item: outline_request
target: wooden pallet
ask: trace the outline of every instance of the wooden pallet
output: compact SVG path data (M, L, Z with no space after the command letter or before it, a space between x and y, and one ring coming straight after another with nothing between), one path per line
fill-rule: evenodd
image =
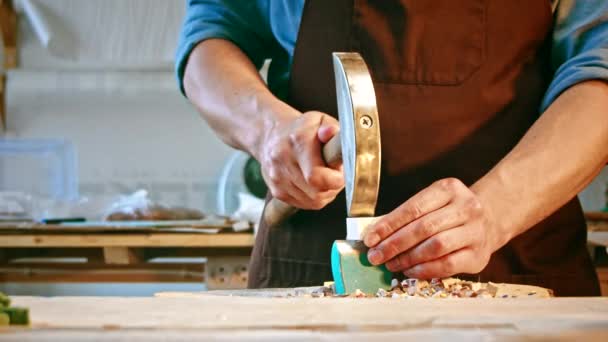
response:
M0 282L205 282L209 288L245 288L247 281L247 267L254 240L252 232L243 233L223 232L214 234L196 233L144 232L93 233L79 232L29 232L1 229L0 234ZM168 258L195 258L193 263L186 260L162 262Z

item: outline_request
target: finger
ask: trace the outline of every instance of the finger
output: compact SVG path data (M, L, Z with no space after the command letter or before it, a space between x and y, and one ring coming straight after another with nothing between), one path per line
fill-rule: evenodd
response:
M296 173L297 176L292 178L292 181L288 181L284 187L290 196L295 200L294 202L297 207L301 209L312 210L318 210L324 207L336 197L340 190L314 191L312 194L306 193L301 188L305 182L303 180L300 173ZM294 174L291 172L290 176Z
M309 170L303 171L306 182L318 191L341 190L344 186L344 177L342 172L335 170L324 165L322 166L316 166Z
M441 278L449 277L461 273L475 274L481 271L477 265L477 256L472 249L464 248L435 260L419 264L403 271L403 274L409 277L422 279Z
M443 231L460 226L466 222L467 216L459 206L455 205L449 205L440 209L430 213L414 221L403 227L391 235L369 250L368 255L369 260L372 264L377 265L381 264L410 249L431 237ZM369 240L369 232L363 239Z
M297 208L304 209L310 209L311 198L294 184L293 182L288 182L286 186L286 190L291 198L293 198L294 202L292 205L296 206Z
M300 128L298 132L291 135L291 139L296 158L298 165L301 170L306 183L316 191L336 190L342 188L344 183L343 174L326 166L321 155L321 141L317 138L316 133L321 121L321 116L315 119L312 115L310 120ZM311 138L310 133L313 132Z
M455 193L455 188L458 187L457 180L449 179L443 179L432 184L415 195L400 206L385 216L371 227L364 241L367 247L372 247L389 236L402 227L427 214L443 207L451 201Z
M323 115L321 119L321 123L317 132L317 136L320 142L327 143L334 136L339 133L339 122L334 118L328 115Z
M301 191L297 186L290 181L290 177L286 176L286 170L273 168L268 171L262 170L263 177L273 197L298 208L303 208L308 202L306 194Z
M277 199L285 203L295 207L300 208L301 203L296 199L290 195L285 191L281 190L277 188L270 188L270 190L272 197Z
M302 164L298 165L298 171L301 176L301 180L303 184L298 183L298 186L312 198L316 193L320 192L341 190L344 186L344 177L341 169L334 169L330 168L325 165L317 166L307 169L302 168Z
M302 208L310 210L318 210L323 208L329 203L334 200L337 195L340 191L335 191L331 191L321 192L315 195L315 197L307 201Z
M343 167L343 163L341 162L331 168L339 172L343 175L344 173Z
M276 169L271 170L272 178L273 181L267 182L273 196L297 208L310 210L312 209L317 210L322 208L336 197L339 191L333 190L322 192L316 192L311 196L303 192L295 181L296 177L292 177L294 173L292 170L288 171L285 167L277 171ZM268 179L265 174L263 171L263 176ZM294 181L289 180L294 178Z
M290 180L292 184L304 193L306 198L300 198L304 201L309 201L313 199L318 192L318 191L311 186L307 183L298 164L294 162L294 163L284 163L284 169Z
M461 249L470 246L473 242L473 237L471 231L464 226L446 230L427 239L418 245L414 247L386 262L386 266L390 271L395 272L408 269L416 265L435 260Z

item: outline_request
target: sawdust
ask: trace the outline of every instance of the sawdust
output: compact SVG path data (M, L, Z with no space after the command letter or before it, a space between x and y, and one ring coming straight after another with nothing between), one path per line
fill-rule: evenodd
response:
M376 293L364 293L358 289L352 293L344 295L339 295L335 293L334 285L331 281L324 284L325 285L303 296L320 297L382 298L438 298L442 299L453 298L546 298L554 296L552 291L541 287L526 285L509 284L501 283L499 284L490 282L486 283L467 281L456 278L432 279L429 281L410 278L400 281L393 278L390 289L384 289L380 288Z

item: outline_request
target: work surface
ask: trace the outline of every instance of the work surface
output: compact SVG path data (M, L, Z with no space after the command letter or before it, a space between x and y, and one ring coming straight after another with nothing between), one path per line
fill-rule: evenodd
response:
M515 339L536 340L551 339L608 340L608 298L496 299L448 299L328 298L270 298L193 294L187 295L169 295L151 298L85 297L14 297L14 305L30 307L32 324L31 328L0 328L0 340L80 340L88 338L99 340L182 340L195 339L238 341L251 339L260 340L338 340L351 341L375 339L402 341L404 337L421 338L425 341L441 339L459 340L476 338L507 340Z

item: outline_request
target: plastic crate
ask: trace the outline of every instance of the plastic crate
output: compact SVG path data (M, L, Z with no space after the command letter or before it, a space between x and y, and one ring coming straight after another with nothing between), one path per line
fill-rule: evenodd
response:
M76 154L74 147L69 141L50 139L46 140L16 139L0 139L0 192L19 192L40 198L69 201L78 199L78 174Z

